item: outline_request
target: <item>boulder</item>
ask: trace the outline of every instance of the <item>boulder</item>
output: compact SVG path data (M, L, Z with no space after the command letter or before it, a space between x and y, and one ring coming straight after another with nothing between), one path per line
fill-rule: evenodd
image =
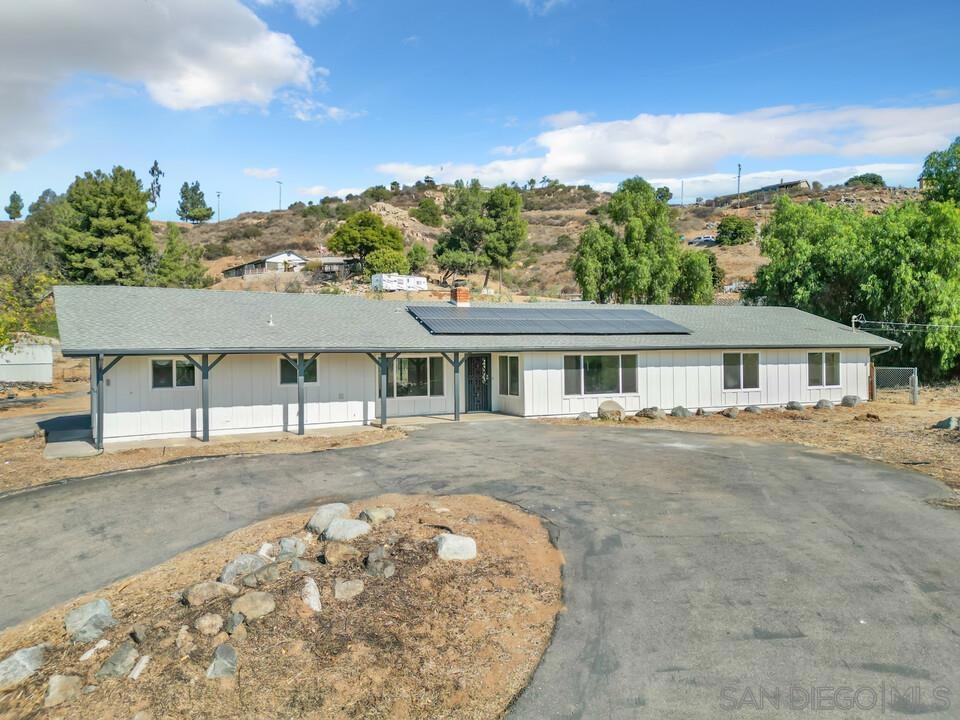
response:
M477 554L475 540L469 537L447 533L444 533L434 539L437 544L437 554L440 559L450 561L463 561L475 559Z
M841 405L844 407L848 407L852 408L857 406L862 403L861 397L854 395L844 395L841 400Z
M395 564L389 559L386 547L379 546L370 552L365 560L365 569L367 574L371 576L390 578L395 574L396 570Z
M364 521L372 525L376 525L382 522L393 519L396 514L394 509L389 507L377 507L373 508L365 508L359 515L359 519Z
M788 401L785 406L785 409L789 411L803 411L804 409L803 405L797 401Z
M881 420L880 416L874 413L869 412L861 415L856 415L854 419L858 421L875 422L880 422Z
M243 624L244 620L244 616L240 613L231 613L227 618L224 629L227 633L232 634L235 632L236 628Z
M960 418L956 417L947 417L931 426L935 429L957 430L960 425Z
M196 606L204 604L208 601L222 597L235 596L239 593L239 589L235 585L213 581L204 581L190 586L184 589L181 594L184 603L190 606Z
M326 564L333 565L337 565L350 560L359 559L362 554L357 548L349 544L331 541L326 543L323 552L323 559Z
M300 594L301 599L305 606L315 613L320 613L322 608L319 588L315 579L311 577L307 577L304 581Z
M224 643L216 647L214 652L212 661L206 672L207 679L227 678L231 678L235 676L237 671L237 653L230 643Z
M338 579L335 581L334 594L335 599L339 601L348 601L353 599L363 592L364 588L364 584L362 580L346 580Z
M49 681L44 699L44 708L55 707L76 697L80 694L83 688L83 681L81 677L73 675L64 675L56 674L51 676Z
M0 692L10 689L32 676L43 664L46 650L46 644L42 644L21 649L13 653L0 662Z
M694 414L689 410L682 406L677 406L672 409L670 413L672 417L683 417L685 418L690 417Z
M138 645L143 643L146 641L148 634L147 626L143 624L134 624L128 636L135 641Z
M637 413L636 416L656 420L664 419L666 416L666 412L656 407L650 407L648 408L644 408Z
M592 416L587 412L580 412L577 416L577 421L592 421Z
M119 677L123 677L130 673L136 663L139 654L135 644L131 639L121 644L99 669L96 674L96 678Z
M244 642L247 637L247 626L244 624L239 624L230 635L231 643L238 644Z
M301 558L295 558L292 562L290 567L293 572L299 572L314 573L318 572L322 569L322 565L318 562Z
M261 555L247 554L240 554L226 565L219 578L220 582L230 584L246 575L254 572L268 563Z
M274 611L276 607L275 599L270 593L255 591L246 594L234 600L231 606L231 611L235 613L242 613L247 621L252 621L264 616Z
M242 582L245 587L256 587L260 584L274 582L278 580L280 575L280 567L278 563L270 563L251 573L244 576Z
M814 404L814 409L819 410L832 410L834 406L832 402L827 399L820 399Z
M279 543L280 553L296 557L300 557L306 552L307 546L306 542L300 538L294 537L285 537L280 539Z
M139 658L133 668L128 675L128 679L133 680L138 680L141 675L144 671L151 660L151 656L147 655L141 655Z
M188 653L193 646L193 638L187 625L182 625L178 631L175 640L175 644L177 648L182 650L184 653Z
M195 629L205 636L214 636L219 633L224 624L222 616L214 613L206 613L198 617L194 624Z
M272 543L266 542L259 547L257 554L259 555L269 562L273 562L276 552L276 548Z
M749 405L744 408L745 413L756 414L760 414L764 411L758 406L754 405Z
M611 420L619 422L623 421L625 417L625 412L623 407L618 403L612 400L606 400L600 403L597 415L600 420Z
M740 412L739 408L735 407L731 407L721 411L720 414L728 418L732 419L736 419Z
M342 518L337 518L331 521L324 533L325 540L342 541L347 541L352 540L366 534L372 529L368 523L361 520L357 520Z
M695 416L700 417L707 416L708 414L702 407L698 407L694 414Z
M110 641L105 638L100 638L95 645L84 652L79 658L79 662L85 662L91 659L96 654L110 645Z
M64 622L67 633L74 642L81 643L91 642L100 638L104 630L117 624L112 615L110 603L104 599L97 599L72 609L65 615Z
M306 525L306 529L317 535L323 535L330 523L337 518L344 518L349 516L349 506L343 503L330 503L319 507Z

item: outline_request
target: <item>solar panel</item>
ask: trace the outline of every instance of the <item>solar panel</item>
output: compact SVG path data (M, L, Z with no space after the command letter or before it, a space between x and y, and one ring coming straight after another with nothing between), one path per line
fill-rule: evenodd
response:
M553 309L504 307L458 307L451 305L428 305L424 306L408 306L407 310L431 333L437 335L638 335L689 334L689 329L642 309L634 308L589 306L576 309L570 308Z

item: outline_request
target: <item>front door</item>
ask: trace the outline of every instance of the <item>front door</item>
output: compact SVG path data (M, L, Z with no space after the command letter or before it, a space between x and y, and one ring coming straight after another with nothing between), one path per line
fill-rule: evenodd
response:
M488 353L483 355L469 355L466 360L466 412L482 412L491 410L491 392L490 383L491 357Z

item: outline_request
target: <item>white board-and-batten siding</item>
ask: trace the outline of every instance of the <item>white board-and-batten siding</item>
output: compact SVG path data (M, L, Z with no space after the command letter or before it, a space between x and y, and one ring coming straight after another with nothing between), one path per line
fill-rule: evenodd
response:
M7 350L0 352L0 382L53 383L53 348L50 344L17 343Z
M638 382L636 394L564 395L564 356L574 353L542 352L524 354L522 391L525 416L574 416L582 412L595 413L603 400L615 400L630 413L651 405L668 410L679 405L692 409L719 410L727 407L752 405L775 406L794 400L807 404L824 398L838 403L845 394L867 397L869 354L868 349L745 349L739 350L680 350L642 351L638 353ZM751 390L723 390L723 356L724 352L759 352L759 388ZM808 387L808 352L832 352L840 352L840 385L833 387ZM615 354L606 352L582 354Z

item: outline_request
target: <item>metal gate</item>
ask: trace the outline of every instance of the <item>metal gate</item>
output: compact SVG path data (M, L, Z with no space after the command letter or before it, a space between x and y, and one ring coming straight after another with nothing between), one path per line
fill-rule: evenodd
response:
M466 376L466 412L485 412L491 410L490 368L491 362L491 355L469 355L466 360L467 371Z
M919 386L918 371L916 367L882 367L874 366L873 371L873 393L875 398L878 391L889 390L909 390L912 404L917 404L919 400Z

